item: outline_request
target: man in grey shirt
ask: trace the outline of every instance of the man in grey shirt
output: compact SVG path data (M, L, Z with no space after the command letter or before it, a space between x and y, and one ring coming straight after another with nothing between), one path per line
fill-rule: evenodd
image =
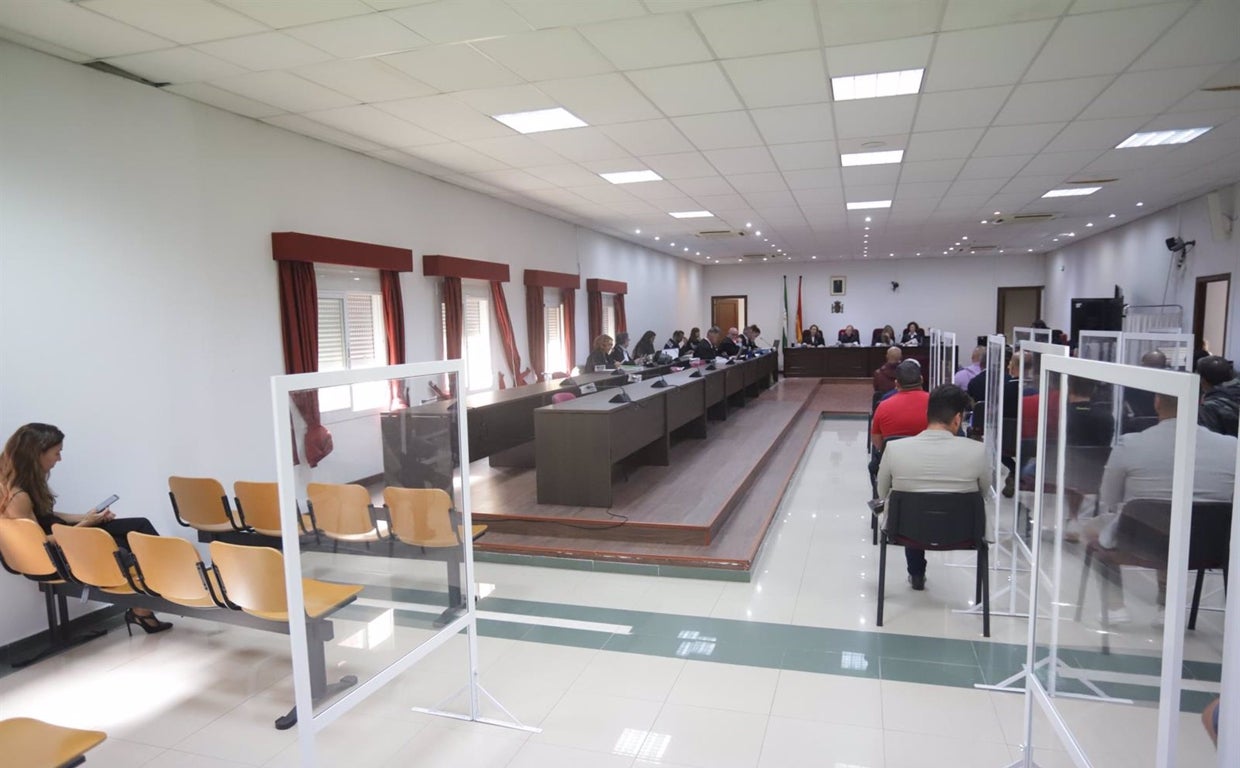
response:
M1082 525L1084 541L1109 549L1116 548L1119 511L1124 503L1134 499L1171 500L1177 403L1175 398L1154 394L1153 407L1160 421L1143 431L1123 435L1111 453L1104 469L1099 494L1099 505L1104 513ZM1237 438L1215 433L1198 424L1195 428L1196 462L1193 472L1193 500L1197 502L1232 502L1234 488ZM1109 591L1107 608L1110 624L1123 623L1130 619L1124 604L1121 581L1118 573L1106 573L1105 577L1111 579L1117 588ZM1158 571L1158 612L1154 622L1160 625L1165 597L1166 571Z
M885 499L891 491L967 493L986 490L992 473L983 443L958 436L965 414L972 409L973 403L968 394L954 384L943 384L930 393L927 408L927 428L917 436L887 442L877 476L878 496ZM924 590L926 563L924 550L906 547L905 551L909 580L914 590Z

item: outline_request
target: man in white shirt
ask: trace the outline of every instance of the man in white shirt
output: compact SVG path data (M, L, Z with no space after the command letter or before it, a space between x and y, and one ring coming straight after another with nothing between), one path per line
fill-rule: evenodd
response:
M1095 542L1104 549L1114 549L1118 543L1116 533L1120 509L1125 502L1136 499L1171 500L1177 403L1175 398L1155 394L1152 405L1160 421L1144 431L1123 435L1111 453L1104 469L1098 499L1104 513L1082 524L1082 535L1087 543ZM1199 502L1231 502L1233 498L1237 444L1236 438L1212 432L1203 426L1195 425L1196 463L1193 476L1193 500ZM1104 574L1117 588L1109 590L1107 610L1110 624L1122 623L1131 620L1124 605L1120 573L1108 571ZM1160 625L1165 597L1166 571L1158 571L1158 612L1154 622Z
M952 384L938 386L930 395L927 406L927 428L917 436L887 442L876 479L879 498L886 498L891 491L964 493L979 492L987 488L991 474L990 464L983 443L958 436L965 414L974 407L971 398L960 388ZM924 589L926 563L924 550L906 547L905 552L910 584L915 591Z

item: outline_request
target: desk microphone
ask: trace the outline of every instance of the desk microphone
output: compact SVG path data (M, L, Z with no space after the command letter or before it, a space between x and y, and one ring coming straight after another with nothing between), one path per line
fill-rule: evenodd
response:
M736 362L736 358L729 358L726 363L726 365L734 365Z
M666 381L662 374L659 378L659 380L651 384L651 388L664 388L670 385Z
M612 397L609 401L611 403L627 403L631 402L630 396L628 396L623 387L620 387L619 393Z
M561 380L559 387L572 387L577 386L577 383L570 377Z
M702 371L699 369L695 369L689 376L689 378L702 378Z
M705 370L710 371L715 371L718 369L717 368L714 362L713 362L706 366L705 365Z

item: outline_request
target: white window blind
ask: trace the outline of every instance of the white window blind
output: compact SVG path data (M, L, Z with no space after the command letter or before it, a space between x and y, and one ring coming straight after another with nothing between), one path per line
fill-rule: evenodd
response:
M547 373L560 371L567 372L568 367L565 361L563 314L562 306L544 307L544 363Z
M616 334L615 323L615 313L614 306L609 302L603 304L603 324L602 333L610 336L614 339Z
M488 390L495 386L491 347L491 333L490 300L481 296L465 294L463 298L463 311L464 353L466 372L466 388L470 391Z
M319 297L319 371L348 370L386 365L386 342L383 329L382 300L378 293L322 291ZM361 384L320 389L320 410L324 412L351 409L357 411L386 407L388 403L387 382L370 382Z

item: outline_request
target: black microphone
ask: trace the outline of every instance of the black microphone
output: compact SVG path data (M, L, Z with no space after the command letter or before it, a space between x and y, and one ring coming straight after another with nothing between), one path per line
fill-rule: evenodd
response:
M612 397L609 401L611 403L627 403L631 402L631 398L628 396L623 387L620 387L619 393Z
M571 377L562 379L559 385L561 387L568 387L577 386L577 384Z
M660 376L658 381L652 383L651 388L664 388L669 386L664 377Z
M694 371L690 374L689 378L702 378L702 373L700 369Z

